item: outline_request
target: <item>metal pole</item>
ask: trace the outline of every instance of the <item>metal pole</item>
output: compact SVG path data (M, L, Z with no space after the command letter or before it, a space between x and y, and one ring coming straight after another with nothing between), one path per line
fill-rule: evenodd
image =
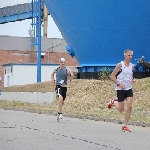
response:
M49 62L49 52L50 48L48 46L48 64Z
M47 32L48 18L48 10L46 6L45 5L44 3L43 8L43 37L47 38Z
M38 0L38 56L37 71L37 82L41 82L41 0Z

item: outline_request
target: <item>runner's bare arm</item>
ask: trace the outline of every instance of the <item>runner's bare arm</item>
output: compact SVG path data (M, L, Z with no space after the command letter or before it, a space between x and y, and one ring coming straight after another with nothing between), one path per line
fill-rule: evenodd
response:
M51 75L51 79L53 83L55 83L54 74L56 73L56 69L54 69Z
M132 82L133 85L135 83L135 79L133 77ZM133 65L132 65L132 69L133 71L135 66Z
M118 82L116 78L117 73L119 72L122 66L122 64L120 63L118 63L115 68L113 72L111 73L110 77L112 81L116 84L118 84Z
M68 68L67 69L67 73L70 77L70 79L69 77L70 81L74 78L74 75L72 71Z

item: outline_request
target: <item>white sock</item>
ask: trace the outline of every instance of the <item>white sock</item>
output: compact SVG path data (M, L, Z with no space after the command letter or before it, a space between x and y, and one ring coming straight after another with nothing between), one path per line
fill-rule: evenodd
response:
M115 100L114 103L114 105L117 105L118 103L119 102Z
M62 117L62 114L59 114L59 119L63 118Z

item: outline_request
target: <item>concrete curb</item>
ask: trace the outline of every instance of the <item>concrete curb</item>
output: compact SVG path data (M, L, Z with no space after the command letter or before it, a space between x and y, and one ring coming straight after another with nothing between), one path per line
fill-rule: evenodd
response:
M12 101L17 101L24 102L39 104L46 103L50 104L51 103L55 100L56 100L56 93L54 92L44 92L46 93L40 92L2 92L2 95L0 95L0 100Z

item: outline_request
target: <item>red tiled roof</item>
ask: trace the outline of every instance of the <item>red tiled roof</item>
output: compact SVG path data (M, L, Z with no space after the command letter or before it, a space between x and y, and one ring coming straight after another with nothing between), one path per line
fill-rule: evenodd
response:
M37 63L37 53L35 50L34 52L30 51L26 51L12 50L0 50L0 63L1 65L5 64L10 63ZM44 59L41 59L41 63L59 63L59 59L62 57L64 57L66 60L66 65L69 66L78 66L78 63L76 59L71 57L68 53L51 53L45 52L44 51L45 55ZM0 75L2 79L2 83L4 79L4 68L1 66L0 67ZM49 57L48 55L49 53Z

